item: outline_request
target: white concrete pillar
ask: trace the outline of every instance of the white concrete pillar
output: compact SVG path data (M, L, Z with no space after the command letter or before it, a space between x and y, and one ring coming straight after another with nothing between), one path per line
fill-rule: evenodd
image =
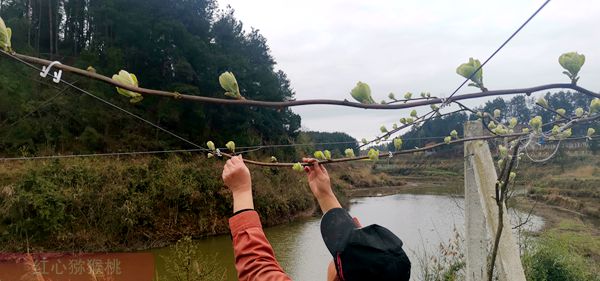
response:
M497 174L489 147L486 141L465 142L465 206L467 245L467 261L467 280L486 280L486 275L480 275L483 279L476 278L468 279L480 273L480 261L474 260L479 258L481 243L480 238L486 227L490 235L483 238L486 249L488 238L492 241L496 234L498 223L498 209L495 199L495 184L497 180ZM504 225L499 245L496 267L500 281L526 281L520 257L519 248L513 236L508 213L505 208L503 219ZM471 137L482 135L483 131L481 121L465 123L465 135ZM475 225L483 215L485 223L479 226ZM487 252L482 260L487 268ZM479 199L474 199L477 193ZM476 194L474 188L478 189Z
M485 218L479 194L478 186L475 180L474 170L471 159L473 156L471 150L472 142L466 142L464 145L464 157L465 155L464 168L465 200L465 233L466 255L466 281L478 281L487 280L487 272L486 268L487 260L487 235ZM468 137L480 136L483 132L483 128L481 122L467 122L464 127L464 132L465 138Z

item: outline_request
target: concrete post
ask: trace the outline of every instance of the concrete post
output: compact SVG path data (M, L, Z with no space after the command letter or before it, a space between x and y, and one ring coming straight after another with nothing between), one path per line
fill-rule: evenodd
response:
M469 163L465 165L465 206L470 206L465 208L467 236L467 244L472 243L474 244L467 246L467 274L472 275L479 274L479 261L474 260L479 252L474 253L481 245L479 238L484 230L480 230L487 227L491 237L495 237L498 224L498 209L494 198L497 176L494 164L488 144L484 141L465 142L465 161ZM497 267L498 276L500 281L526 281L519 253L518 245L512 234L512 228L508 216L508 212L504 209L504 225L498 250ZM483 132L481 121L475 122L467 122L465 129L465 136L477 136L471 134L479 132L480 136ZM478 225L479 231L475 223L481 214L485 217L485 224ZM477 189L478 199L474 199L473 186ZM480 208L477 212L475 201L479 201ZM487 264L487 252L483 261ZM487 280L475 278L466 280ZM469 248L472 248L471 257L469 255ZM467 172L467 166L472 170ZM487 249L487 242L483 245ZM475 235L473 238L468 235ZM487 241L486 236L483 241Z
M487 249L487 235L485 218L480 198L478 186L475 180L474 168L470 160L473 156L470 148L473 142L466 142L464 145L464 154L465 158L464 167L465 199L465 231L466 253L466 281L478 281L487 280L487 272L486 268L488 252ZM466 122L464 129L464 133L465 137L473 137L483 135L483 128L481 122Z

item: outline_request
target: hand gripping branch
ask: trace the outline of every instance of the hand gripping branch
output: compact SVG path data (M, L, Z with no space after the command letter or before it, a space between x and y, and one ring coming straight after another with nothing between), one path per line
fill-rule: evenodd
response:
M52 67L57 64L62 64L58 61L54 61L47 66L48 67L44 66L43 65L42 72L40 72L40 76L43 78L46 78ZM53 82L58 83L60 83L62 74L62 70L58 69L60 70L54 72L53 78Z

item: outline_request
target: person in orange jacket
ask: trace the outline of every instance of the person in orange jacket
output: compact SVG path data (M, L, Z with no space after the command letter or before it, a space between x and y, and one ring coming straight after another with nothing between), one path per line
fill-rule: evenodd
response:
M304 158L303 161L311 165L305 167L310 188L324 214L321 220L321 232L325 243L333 258L328 267L327 281L381 280L409 280L411 264L402 247L402 241L389 230L378 225L362 227L341 206L332 190L327 170L317 160ZM223 181L233 194L233 216L228 220L232 236L236 270L240 281L286 281L291 279L283 270L276 259L272 248L265 235L258 215L254 208L250 173L240 154L226 161L222 175Z

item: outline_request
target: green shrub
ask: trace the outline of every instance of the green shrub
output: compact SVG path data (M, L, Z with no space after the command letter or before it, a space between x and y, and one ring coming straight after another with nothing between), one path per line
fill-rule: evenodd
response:
M178 240L176 244L172 246L173 252L172 256L159 256L164 260L166 267L168 273L164 276L158 276L157 280L194 281L211 281L226 280L226 269L217 263L216 256L211 256L201 253L199 245L194 243L191 237L187 236Z
M523 256L523 262L525 269L526 276L528 281L571 281L594 280L600 280L592 271L592 266L586 258L569 245L573 242L565 241L564 237L549 234L540 238L536 243L536 245Z
M227 218L232 214L232 197L221 181L222 161L208 160L201 156L182 155L178 157L156 158L147 157L119 159L67 159L59 161L39 161L13 169L8 168L3 170L9 180L0 185L0 251L21 250L28 245L49 250L122 250L162 246L186 236L198 237L229 232ZM274 170L251 167L255 204L266 226L289 221L314 209L315 205L303 175L290 170Z
M83 145L85 147L85 151L88 152L101 151L104 147L104 143L103 136L94 129L94 128L87 126L79 137L79 140Z

